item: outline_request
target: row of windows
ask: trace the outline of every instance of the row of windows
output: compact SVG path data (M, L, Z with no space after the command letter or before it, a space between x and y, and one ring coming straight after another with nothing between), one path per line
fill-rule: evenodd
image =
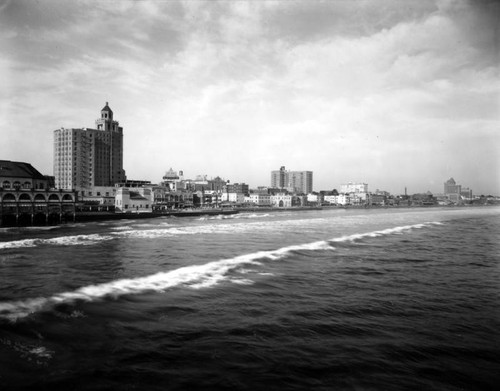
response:
M16 181L12 183L11 182L6 180L7 181L2 182L2 188L7 189L19 189L21 188L26 189L30 189L32 186L31 182L29 182L27 181L22 184L18 181ZM43 188L43 185L40 187Z

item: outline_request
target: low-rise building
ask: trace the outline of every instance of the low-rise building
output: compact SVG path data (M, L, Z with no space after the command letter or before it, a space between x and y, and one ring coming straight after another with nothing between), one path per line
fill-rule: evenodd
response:
M221 194L221 201L223 202L227 202L237 204L244 204L245 202L245 195L242 193L227 193L225 192Z
M115 197L115 210L121 212L152 212L153 208L154 200L154 194L151 188L134 188L134 189L122 187L117 189Z
M271 204L271 195L266 193L250 193L249 196L245 197L245 201L248 203L258 206L270 206Z
M275 207L284 208L282 207L288 208L292 206L292 195L285 193L278 193L274 195L271 195L270 200L271 205Z
M356 183L350 182L346 184L341 184L340 191L340 193L356 193L354 194L361 193L368 193L368 184L364 183Z

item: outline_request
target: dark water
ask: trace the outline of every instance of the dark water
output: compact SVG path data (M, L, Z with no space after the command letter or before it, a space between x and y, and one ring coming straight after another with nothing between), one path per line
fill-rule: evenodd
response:
M500 208L345 211L341 210L238 215L227 218L176 218L113 222L37 229L5 229L0 231L0 389L127 390L261 390L481 390L496 389L500 383Z

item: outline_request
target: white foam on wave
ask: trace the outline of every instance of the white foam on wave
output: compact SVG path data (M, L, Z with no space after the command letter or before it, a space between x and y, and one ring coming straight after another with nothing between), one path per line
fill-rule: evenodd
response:
M60 229L62 226L58 225L60 226L31 226L19 228L20 231L48 231Z
M0 249L24 248L31 247L36 247L40 245L59 245L63 246L84 245L92 245L97 243L103 241L114 239L114 236L95 234L88 234L90 235L85 235L63 236L54 238L42 239L38 238L32 239L27 239L15 241L5 242L0 243Z
M1 242L0 245L0 249L20 248L27 247L36 247L38 239L23 239L25 240L21 240L6 242Z
M250 279L234 278L228 276L229 271L238 271L244 274L248 274L248 265L253 267L262 265L261 260L269 260L273 261L281 259L294 252L301 251L336 250L330 243L335 242L353 241L358 239L403 233L411 230L439 224L438 222L431 222L392 228L360 234L356 234L333 239L329 241L320 241L304 244L287 246L274 250L265 250L239 256L229 259L210 262L205 264L188 266L170 271L158 273L143 277L117 280L106 283L86 286L70 292L59 293L47 298L39 298L0 303L0 317L13 321L58 304L65 303L72 303L78 300L90 302L101 299L108 296L116 298L128 294L138 294L149 291L161 292L179 286L185 286L194 289L207 288L226 280L242 285L253 283ZM269 273L256 273L262 275L269 275Z
M254 283L255 282L249 279L242 279L234 278L230 280L233 283L240 285L253 285Z
M81 235L58 237L59 238L44 239L40 241L43 244L61 245L65 246L80 245L92 245L102 241L107 241L113 239L114 237L108 235L92 234L87 235Z
M207 216L203 216L198 219L198 220L202 221L211 220L233 220L252 219L256 219L263 218L272 217L273 215L266 213L252 213L245 212L236 214L228 215L223 215Z
M211 234L230 233L240 232L242 230L247 230L251 228L242 224L223 225L213 224L209 225L189 226L181 227L183 226L153 229L143 230L129 230L113 233L116 235L129 237L150 239L162 237L169 237L181 235Z
M330 242L352 242L366 238L372 238L389 235L396 234L403 234L404 232L431 226L434 225L442 225L442 222L426 222L412 225L400 226L366 233L354 234L331 239Z
M111 228L116 231L132 230L133 228L130 226L119 226Z

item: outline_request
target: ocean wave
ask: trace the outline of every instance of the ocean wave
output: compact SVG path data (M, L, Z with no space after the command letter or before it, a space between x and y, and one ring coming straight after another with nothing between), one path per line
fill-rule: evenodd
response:
M88 302L97 300L107 297L118 297L131 294L138 294L149 291L161 292L179 286L185 286L194 289L208 288L227 280L243 285L253 283L250 279L233 278L227 275L232 271L240 272L246 275L257 266L261 266L263 260L277 261L284 258L296 251L332 251L336 249L331 243L351 241L362 239L403 233L412 230L440 224L438 221L391 228L360 234L355 234L332 239L328 241L318 241L310 243L286 246L275 250L260 251L242 255L229 259L214 261L205 264L188 266L143 277L117 280L106 283L86 286L71 292L59 293L47 298L40 298L0 303L0 317L12 321L16 320L58 304L67 303L72 303L79 300ZM87 235L87 240L94 235ZM255 274L268 275L263 273ZM96 235L100 239L104 238ZM248 269L249 265L253 269Z
M223 214L212 216L203 216L198 219L198 220L202 221L211 220L233 220L250 219L254 219L272 217L273 215L266 213L258 213L242 212L242 213L227 215L221 215Z
M23 239L25 240L21 240L6 242L1 242L0 245L0 249L22 248L31 247L36 247L37 243L40 239Z
M36 239L27 239L0 243L0 249L24 248L31 247L35 247L41 245L59 245L63 246L82 245L92 245L102 241L110 240L114 238L113 236L96 234L91 234L89 235L85 235L63 236L54 238L44 239L34 238Z
M425 227L429 227L435 225L442 225L442 222L426 222L412 225L400 226L397 227L374 231L365 233L353 234L331 239L329 242L333 243L340 242L352 242L366 238L372 238L389 235L398 234L402 234L407 231L410 231L414 229L420 229Z

